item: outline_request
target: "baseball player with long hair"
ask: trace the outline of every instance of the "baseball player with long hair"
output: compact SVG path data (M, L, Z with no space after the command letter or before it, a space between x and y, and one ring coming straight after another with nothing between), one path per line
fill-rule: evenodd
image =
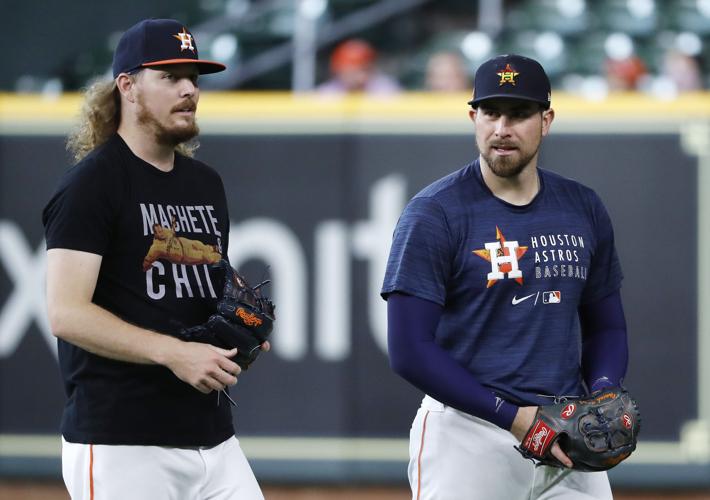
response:
M539 432L530 432L538 407L565 400L573 401L599 390L620 385L628 363L627 335L620 294L622 276L615 248L612 223L599 197L589 188L538 166L539 148L554 120L548 76L537 61L517 55L504 55L485 61L476 72L470 114L480 155L475 161L426 187L409 202L396 227L382 292L388 303L388 335L390 363L395 371L426 394L411 429L409 475L413 499L459 500L610 499L612 495L606 472L580 472L555 440L550 453L560 467L536 466L514 449L527 436L522 448L536 449L552 435L542 423Z
M225 70L223 64L199 59L195 38L183 24L171 19L150 19L139 22L124 33L114 53L112 80L94 84L86 93L80 125L67 142L78 163L66 172L43 214L47 245L47 303L52 332L58 337L59 361L67 399L61 423L63 476L72 499L263 499L262 493L234 434L230 404L220 393L236 383L241 368L233 359L237 352L201 342L189 342L179 338L178 332L204 323L213 312L221 290L221 274L213 265L226 258L230 224L225 193L218 173L191 157L198 131L195 115L199 99L199 75Z

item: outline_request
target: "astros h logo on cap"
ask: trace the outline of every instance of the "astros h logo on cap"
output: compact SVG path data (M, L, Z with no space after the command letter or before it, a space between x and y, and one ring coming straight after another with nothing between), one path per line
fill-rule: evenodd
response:
M504 85L502 84L509 83L515 86L515 77L520 74L511 68L510 64L506 64L506 67L501 71L496 74L500 77L499 85Z
M121 37L114 53L112 68L114 79L121 73L130 73L142 68L163 65L191 63L196 64L200 73L205 74L223 71L227 66L218 62L199 59L197 45L194 37L181 22L170 19L146 19L129 28Z
M192 43L192 35L186 31L186 27L183 27L182 32L178 33L172 36L178 39L181 43L180 47L181 51L189 49L195 53L195 49Z

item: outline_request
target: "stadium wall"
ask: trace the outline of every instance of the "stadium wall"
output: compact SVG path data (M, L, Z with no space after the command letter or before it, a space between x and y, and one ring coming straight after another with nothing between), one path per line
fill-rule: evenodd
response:
M437 96L410 94L387 100L358 98L332 99L309 95L204 93L198 114L202 133L198 158L215 167L224 178L232 222L229 260L257 280L267 271L273 280L272 294L279 311L272 352L262 357L231 392L239 404L234 414L237 432L258 476L269 482L328 482L400 483L406 480L407 434L421 394L391 373L387 363L385 303L378 297L392 230L407 200L431 181L470 162L476 155L472 124L467 117L467 95ZM628 93L599 102L580 101L570 96L555 96L556 121L541 150L540 166L584 182L600 194L612 217L625 277L623 294L629 328L631 358L626 384L638 397L644 420L638 452L610 473L614 485L640 487L710 487L710 266L706 257L710 242L710 95L699 94L663 102ZM60 477L58 426L64 396L56 364L56 344L46 321L44 297L44 244L40 213L69 161L63 142L81 103L77 94L48 100L39 96L0 94L0 477Z

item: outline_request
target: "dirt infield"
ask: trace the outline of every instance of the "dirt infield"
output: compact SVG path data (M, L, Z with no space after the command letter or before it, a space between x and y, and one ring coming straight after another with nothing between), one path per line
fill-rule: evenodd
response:
M321 487L317 486L307 487L298 487L264 486L264 493L267 500L406 500L410 499L408 489L404 488L382 487ZM62 484L55 482L42 482L0 481L0 498L4 500L68 500L69 498ZM660 491L656 492L642 491L638 492L624 491L617 491L614 496L616 500L710 500L710 491L683 492L671 491Z

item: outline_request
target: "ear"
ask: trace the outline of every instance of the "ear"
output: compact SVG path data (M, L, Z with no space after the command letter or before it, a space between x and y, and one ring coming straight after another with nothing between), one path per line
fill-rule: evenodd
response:
M551 108L543 111L542 116L542 135L545 136L549 133L550 127L554 119L555 114L554 109Z
M120 73L116 79L116 84L121 96L131 103L135 103L135 95L136 79L134 75L130 75L126 73Z
M471 108L468 113L470 118L472 122L475 122L475 118L477 114L477 109L475 108Z

